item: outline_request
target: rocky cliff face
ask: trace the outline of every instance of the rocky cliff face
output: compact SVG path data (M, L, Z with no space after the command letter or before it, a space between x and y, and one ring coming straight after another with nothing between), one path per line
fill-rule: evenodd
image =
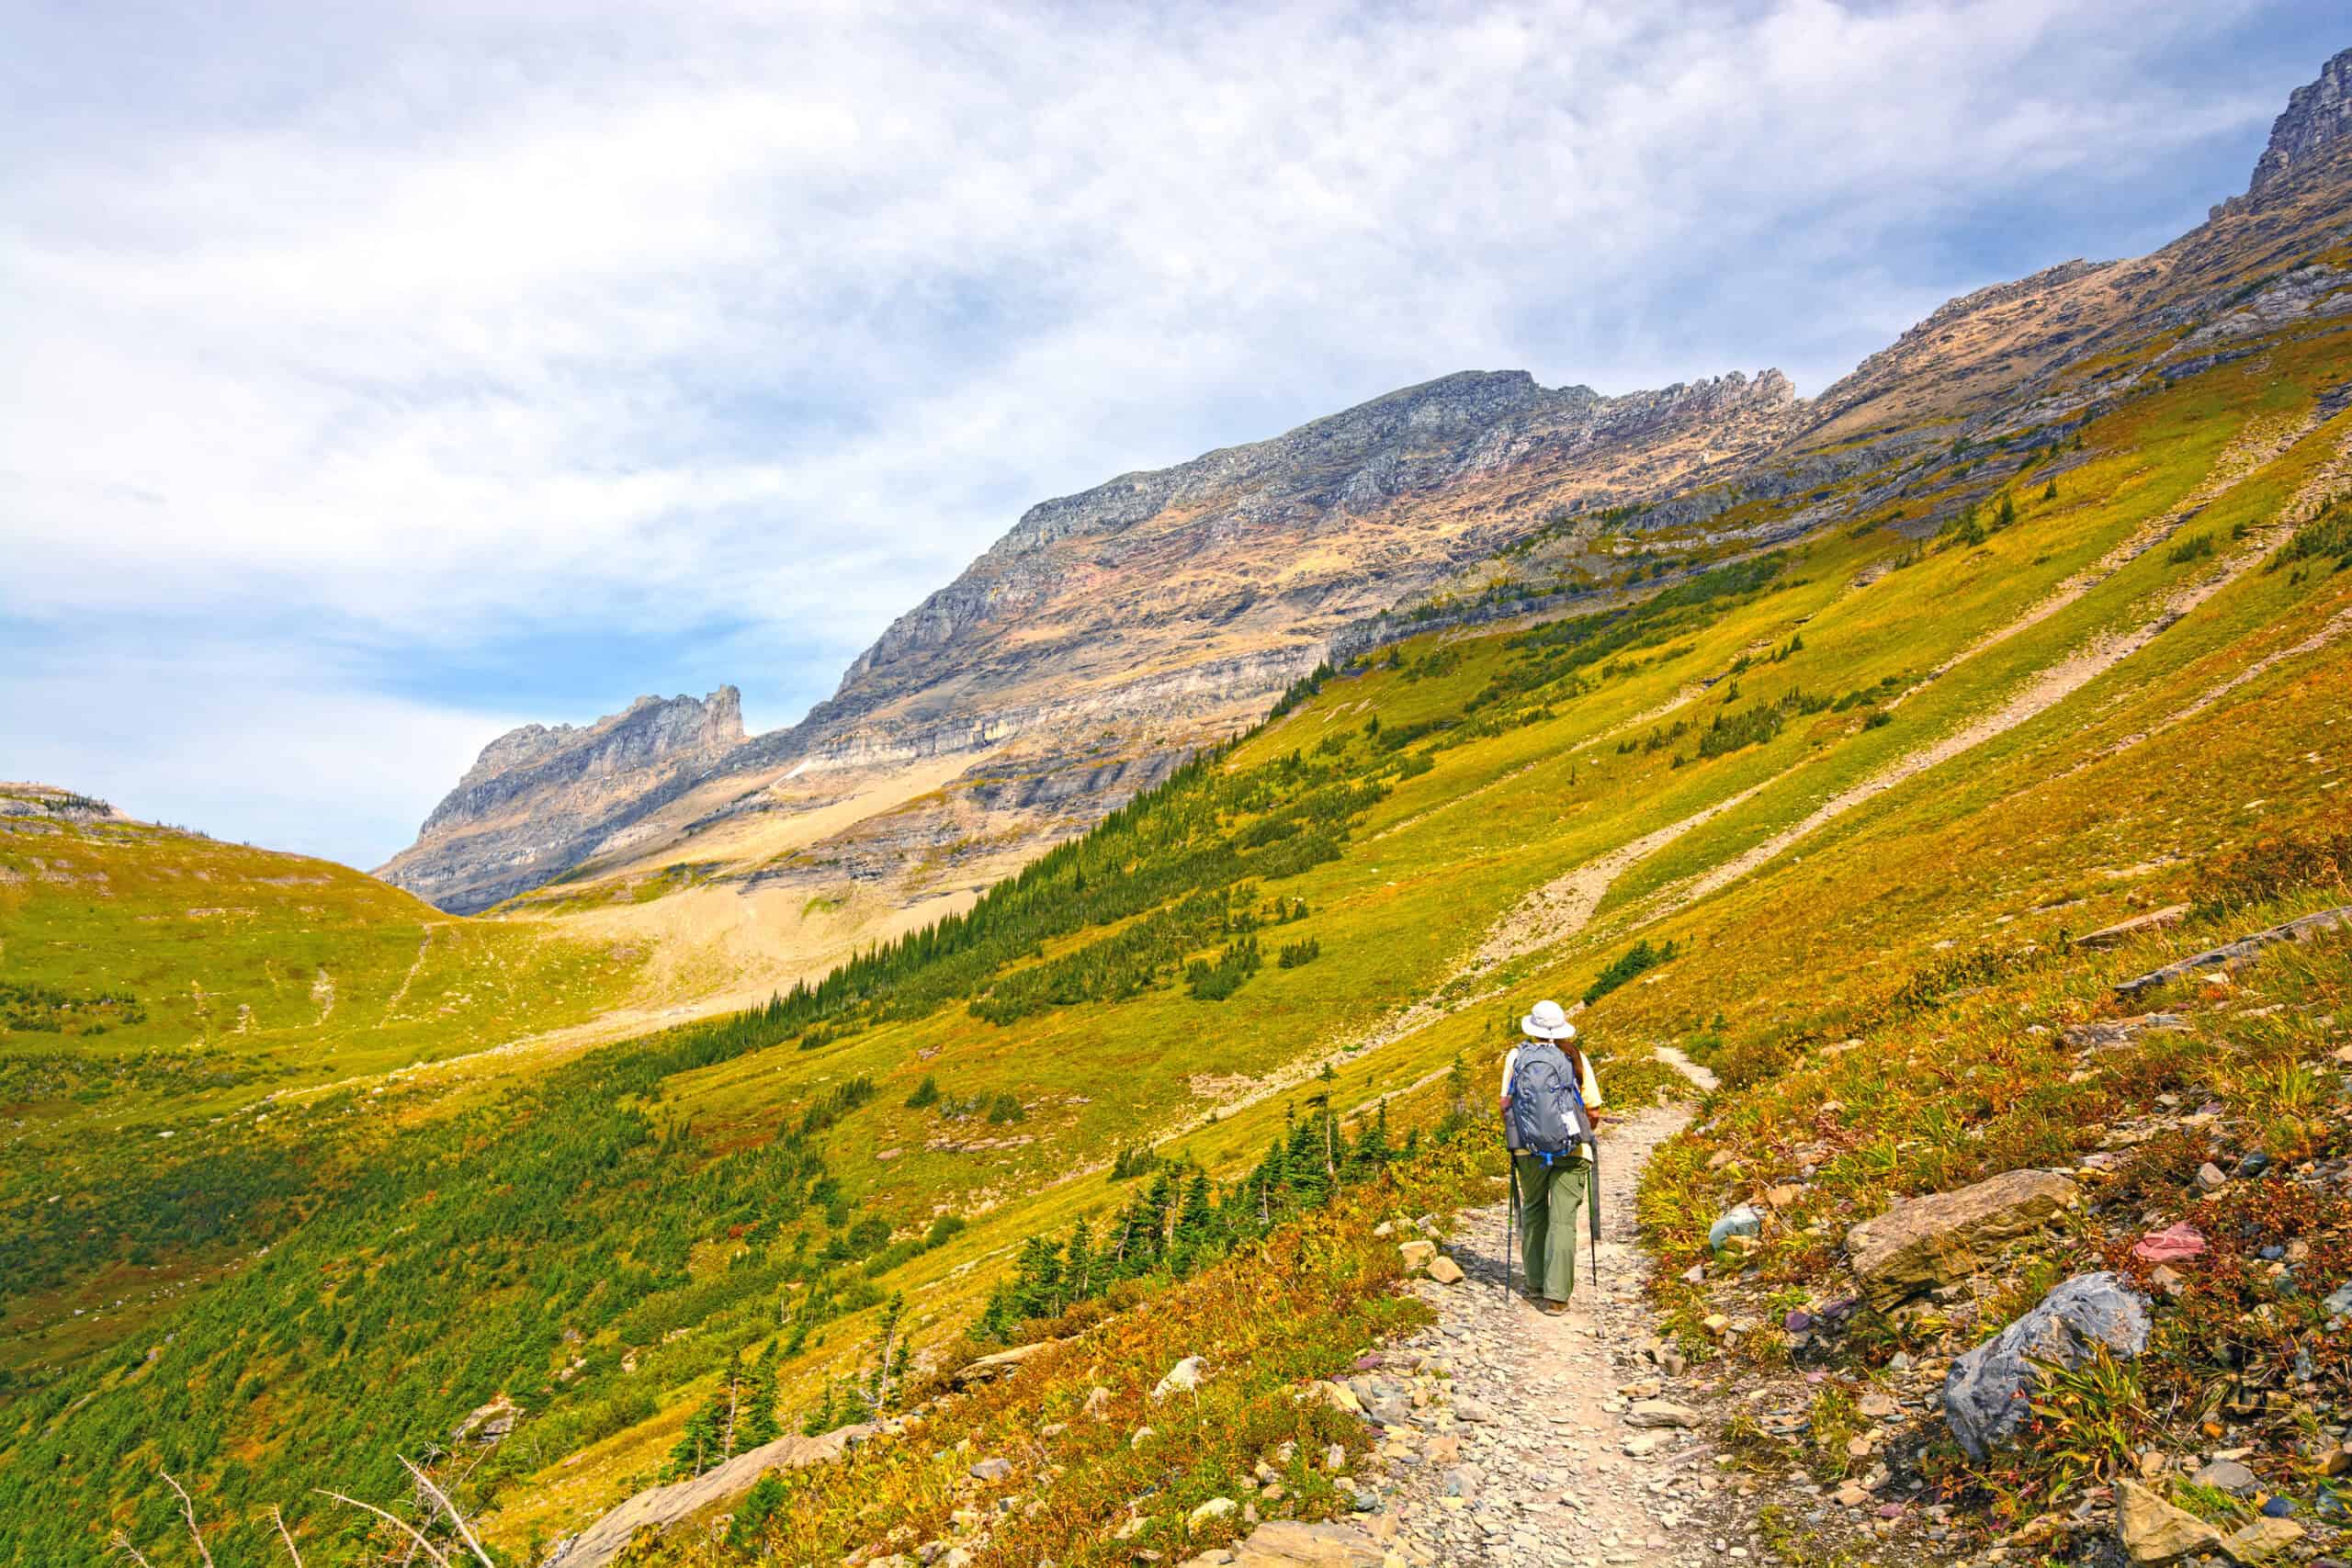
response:
M2256 197L2324 148L2352 133L2352 48L2330 59L2315 81L2293 92L2287 108L2274 122L2269 142L2256 164L2247 195Z
M1102 683L1150 680L1173 669L1284 646L1302 652L1347 618L1385 607L1449 559L1534 524L1526 502L1474 522L1423 504L1515 473L1574 499L1611 486L1645 490L1702 462L1758 452L1784 433L1796 400L1788 379L1775 370L1611 398L1579 386L1547 390L1525 372L1466 372L1404 389L1264 442L1214 452L1166 470L1125 475L1082 493L1039 503L958 579L900 618L847 671L836 695L812 714L808 729L832 740L850 731L924 729L974 712L975 703L1032 711Z
M868 788L889 822L857 822L778 868L775 835L756 832L763 882L850 863L866 883L880 879L865 840L923 843L927 858L967 838L1001 845L1073 830L1117 804L1201 741L1247 724L1281 690L1328 655L1332 637L1529 531L1557 505L1651 499L1699 468L1751 458L1787 435L1800 408L1786 377L1736 375L1613 398L1579 387L1544 389L1524 371L1465 372L1388 394L1270 440L1221 450L1036 505L963 574L893 624L803 724L742 743L731 688L704 703L649 700L587 728L526 727L494 741L384 875L450 909L477 910L596 858L628 851L700 859L714 827L742 836L763 817L797 817ZM988 760L960 800L910 804L877 773L966 754ZM857 775L849 783L791 782L810 774Z
M738 690L723 685L706 698L639 696L626 712L583 727L527 725L492 740L470 769L424 821L417 842L377 873L445 908L471 913L562 874L616 831L682 793L745 740Z

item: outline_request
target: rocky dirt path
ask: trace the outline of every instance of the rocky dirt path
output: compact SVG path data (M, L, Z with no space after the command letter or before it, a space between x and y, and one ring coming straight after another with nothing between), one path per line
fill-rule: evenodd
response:
M1587 1262L1569 1314L1548 1317L1504 1285L1504 1203L1456 1215L1447 1250L1465 1275L1458 1285L1417 1284L1440 1316L1434 1326L1372 1359L1350 1386L1385 1429L1380 1447L1387 1480L1382 1509L1363 1521L1393 1562L1554 1565L1557 1568L1661 1568L1750 1555L1742 1512L1695 1429L1696 1413L1674 1402L1682 1363L1656 1336L1642 1297L1648 1259L1636 1242L1634 1196L1654 1149L1686 1125L1692 1110L1685 1105L1647 1110L1606 1126L1602 1148L1602 1236L1597 1288ZM1712 1076L1682 1060L1673 1063L1696 1083L1712 1088Z

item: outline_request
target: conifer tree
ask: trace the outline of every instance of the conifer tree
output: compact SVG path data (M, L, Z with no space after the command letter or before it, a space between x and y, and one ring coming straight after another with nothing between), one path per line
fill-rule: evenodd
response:
M776 1409L778 1389L777 1344L771 1338L745 1377L742 1397L741 1446L746 1449L763 1446L782 1435Z
M1187 1183L1176 1224L1172 1254L1178 1271L1188 1271L1216 1253L1221 1240L1210 1183L1205 1171L1195 1166Z
M1061 1248L1043 1235L1034 1235L1025 1243L1016 1268L1016 1281L1012 1303L1017 1317L1023 1318L1056 1315L1061 1308Z
M764 1471L738 1506L729 1526L725 1543L736 1552L749 1554L757 1551L764 1526L786 1502L787 1493L775 1471Z
M1384 1168L1390 1158L1386 1122L1386 1101L1385 1097L1379 1101L1374 1117L1365 1120L1360 1127L1357 1139L1351 1155L1351 1167L1356 1172L1369 1174Z

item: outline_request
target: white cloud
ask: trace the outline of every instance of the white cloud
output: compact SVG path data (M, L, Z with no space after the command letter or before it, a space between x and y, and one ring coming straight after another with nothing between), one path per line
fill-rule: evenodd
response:
M9 777L66 782L140 818L166 820L228 838L372 866L409 839L423 813L417 803L435 800L475 759L486 723L502 729L525 720L494 713L466 711L368 691L347 671L240 645L198 644L164 655L97 652L68 660L19 656L4 688L6 750L0 771Z
M8 552L0 615L71 637L96 616L268 619L293 649L308 635L427 660L537 631L776 625L846 652L987 544L1027 502L1280 426L1448 369L1517 366L1617 390L1786 359L1809 389L1971 277L1898 276L1875 253L1891 231L1975 222L2007 195L2060 178L2106 178L2272 112L2276 92L2170 91L2146 62L2233 20L2242 6L2135 11L2130 28L2062 0L1975 0L1880 6L1780 4L1342 6L1139 11L1064 6L429 7L392 17L253 12L158 42L153 100L103 114L53 96L30 112L0 171L0 521ZM104 64L108 39L51 31L60 77Z

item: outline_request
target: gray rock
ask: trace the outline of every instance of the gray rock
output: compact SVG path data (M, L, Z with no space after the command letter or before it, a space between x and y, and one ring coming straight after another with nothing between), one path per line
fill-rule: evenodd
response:
M1720 1249L1733 1236L1760 1236L1762 1218L1752 1205L1741 1204L1721 1215L1710 1228L1708 1241L1711 1248Z
M2119 1358L2135 1357L2145 1348L2150 1325L2145 1300L2131 1291L2114 1274L2100 1272L2076 1276L2055 1288L2035 1307L1989 1340L1955 1360L1947 1377L1943 1395L1947 1422L1962 1449L1980 1462L2011 1434L2026 1412L2034 1378L2033 1359L2072 1368L2099 1345Z
M2328 1296L2323 1303L2323 1309L2332 1316L2352 1316L2352 1280L2347 1280Z
M2215 1488L2238 1496L2249 1495L2259 1488L2259 1480L2249 1468L2237 1461L2218 1459L2206 1464L2196 1472L2194 1479L2198 1484Z
M968 1472L972 1479L988 1483L999 1482L1009 1477L1012 1471L1010 1461L1001 1457L991 1457L976 1462L969 1467Z

